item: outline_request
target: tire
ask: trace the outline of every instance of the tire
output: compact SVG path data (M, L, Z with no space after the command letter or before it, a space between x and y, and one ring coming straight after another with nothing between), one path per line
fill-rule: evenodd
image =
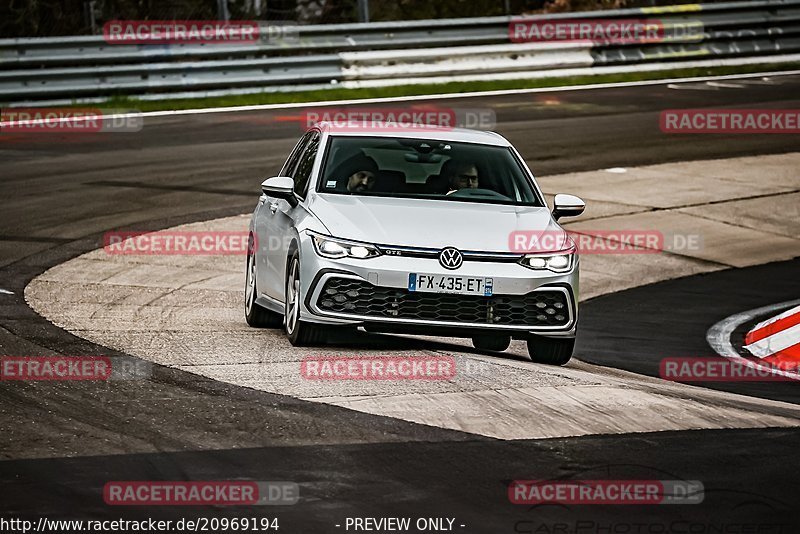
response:
M477 350L501 352L505 350L510 346L511 340L511 336L502 334L480 334L472 337L472 344Z
M247 255L246 277L245 284L245 316L247 324L252 327L261 328L278 328L282 326L283 321L283 317L280 313L276 313L263 307L256 303L257 290L255 272L256 267L254 243L252 234L249 239L249 243Z
M327 331L326 327L302 321L299 318L302 301L300 278L300 266L298 253L294 252L289 258L286 278L285 305L285 331L288 339L293 346L305 346L323 344L327 339Z
M529 355L533 362L554 365L563 366L569 362L573 353L575 342L575 338L565 339L558 339L542 337L528 339L527 344Z

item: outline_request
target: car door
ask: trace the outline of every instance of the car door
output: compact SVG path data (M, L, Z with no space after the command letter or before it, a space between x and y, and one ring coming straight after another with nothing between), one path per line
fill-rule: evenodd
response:
M256 281L259 292L272 298L281 300L283 293L283 272L276 280L277 267L275 263L281 255L285 256L286 252L282 246L282 237L278 232L275 222L279 199L273 197L269 197L262 192L256 212L255 225L258 248L257 259L258 265ZM302 153L310 137L310 133L306 133L297 143L280 171L278 176L292 176Z
M281 253L274 255L275 281L280 277L281 282L275 289L280 296L275 298L283 300L285 291L284 278L287 266L288 245L295 234L295 223L305 209L300 205L292 207L286 200L279 200L272 219L274 235L281 237ZM308 133L308 137L296 164L290 175L294 181L294 190L301 203L304 201L310 181L312 172L318 151L321 136L317 130Z
M286 289L283 279L285 275L288 252L287 248L292 238L295 234L295 223L304 211L302 204L308 192L308 186L311 181L311 172L314 168L314 162L317 158L317 153L319 149L320 133L312 130L295 167L292 171L291 176L294 181L294 192L299 198L301 204L294 207L284 200L279 201L278 209L272 219L275 226L276 235L280 235L282 240L282 254L275 257L275 266L276 274L280 275L281 281L280 287L276 288L279 292L281 301L283 300Z

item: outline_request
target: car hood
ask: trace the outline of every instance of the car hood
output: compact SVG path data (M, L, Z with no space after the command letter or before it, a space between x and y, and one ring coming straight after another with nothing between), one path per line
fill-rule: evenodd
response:
M490 252L509 252L512 248L511 239L515 232L543 232L565 234L564 230L556 224L547 208L437 200L339 195L315 195L309 208L329 230L331 236L376 244L433 248L452 246L462 250Z

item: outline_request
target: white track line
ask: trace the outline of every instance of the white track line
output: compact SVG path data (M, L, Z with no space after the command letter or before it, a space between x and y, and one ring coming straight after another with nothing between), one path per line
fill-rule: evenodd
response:
M708 85L712 82L707 82L704 84L688 84L684 85L676 84L670 84L666 87L673 90L682 90L705 91L718 91L719 87Z
M731 335L735 329L745 322L752 321L757 317L800 305L800 299L797 299L750 310L730 316L715 324L707 331L706 339L710 346L722 357L737 360L744 365L756 369L768 369L774 374L800 381L800 379L796 373L785 372L775 368L760 365L743 357L735 350L730 341Z
M362 104L408 102L422 100L467 98L514 95L555 92L577 91L684 83L757 78L772 76L788 76L800 74L800 70L768 72L700 77L693 77L608 83L536 88L455 93L373 98L311 102L238 106L129 113L84 117L67 117L52 119L39 119L28 121L16 121L13 125L29 125L59 122L77 122L82 119L87 120L95 120L102 119L109 120L125 118L173 116L240 112L251 111ZM4 122L0 122L0 127L11 124Z
M726 83L725 83L710 81L706 82L708 86L721 88L725 88L740 89L746 87L740 84Z

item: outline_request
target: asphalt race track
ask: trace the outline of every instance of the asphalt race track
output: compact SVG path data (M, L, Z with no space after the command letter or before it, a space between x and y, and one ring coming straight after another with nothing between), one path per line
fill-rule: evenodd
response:
M800 428L699 430L528 440L499 440L232 385L157 365L151 380L109 384L36 382L0 383L0 495L3 517L87 519L278 516L282 532L343 532L346 517L449 517L456 531L481 533L636 532L798 532L800 519L796 506ZM295 109L148 117L139 133L19 135L0 135L3 171L0 192L0 355L117 354L56 327L29 308L23 296L25 285L47 269L102 246L102 232L117 228L154 229L251 212L261 180L274 174L302 131ZM467 109L492 108L497 116L497 131L509 138L539 176L651 164L796 152L800 146L793 135L664 135L658 128L661 109L719 107L799 109L800 75L730 82L724 88L703 83L586 90L444 100L435 104ZM714 356L704 337L709 327L730 314L795 298L800 294L800 260L688 276L601 296L582 304L579 355L591 363L658 377L658 361L665 356ZM302 500L295 506L214 508L187 507L133 508L104 505L102 487L109 480L222 480L241 479L297 481ZM702 504L653 506L527 506L510 504L506 488L512 479L700 479L706 496ZM797 383L703 384L702 386L799 405Z
M21 461L9 461L3 470L3 486L15 490L3 496L5 509L19 517L48 516L78 518L156 517L176 520L182 517L278 515L283 532L336 532L346 517L455 517L462 532L590 532L609 527L618 532L682 532L718 532L721 527L732 531L795 532L797 513L789 490L796 476L793 461L800 432L793 430L707 431L696 437L683 432L518 442L481 441L453 442L444 437L428 442L292 447L267 447L213 451ZM294 506L203 510L166 507L151 510L108 507L99 497L104 483L112 476L119 480L154 478L203 480L235 478L245 473L252 478L273 480L303 477L302 492L307 501ZM683 479L704 481L706 497L702 504L653 506L541 506L509 505L506 487L510 480L535 476L551 479Z

